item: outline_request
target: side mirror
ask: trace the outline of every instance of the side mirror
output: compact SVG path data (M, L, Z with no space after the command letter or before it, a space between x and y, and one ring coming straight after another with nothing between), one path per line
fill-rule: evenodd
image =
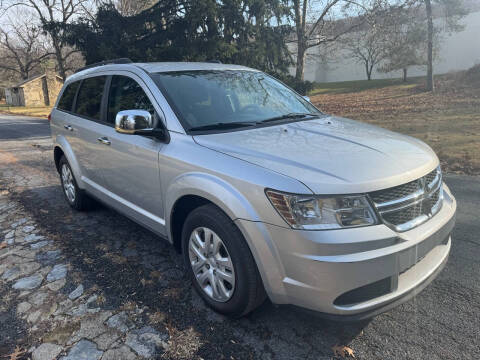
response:
M306 101L310 102L310 98L307 96L303 96L303 97Z
M124 134L150 136L154 137L167 143L169 142L169 135L167 130L162 128L156 128L157 122L149 112L145 110L125 110L117 113L115 121L115 130L120 133Z
M139 130L152 129L154 126L152 116L148 111L144 110L124 110L126 111L121 111L116 115L115 124L115 130L120 133L129 134L135 134Z

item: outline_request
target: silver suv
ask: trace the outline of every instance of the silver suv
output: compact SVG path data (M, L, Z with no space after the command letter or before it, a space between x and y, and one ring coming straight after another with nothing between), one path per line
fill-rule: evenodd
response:
M333 318L360 319L373 316L411 298L435 278L447 261L451 245L450 235L455 221L456 201L443 181L438 158L428 146L419 140L362 123L322 113L306 99L265 73L241 66L210 63L133 63L115 61L87 68L69 77L51 114L51 126L54 143L54 157L66 200L75 209L86 210L94 197L169 241L184 257L187 272L195 288L207 304L217 311L233 316L241 316L253 310L268 297L274 304L290 304L315 311Z

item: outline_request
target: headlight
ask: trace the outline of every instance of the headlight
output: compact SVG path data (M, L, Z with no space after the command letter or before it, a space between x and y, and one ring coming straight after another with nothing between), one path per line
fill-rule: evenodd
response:
M329 197L310 195L300 195L284 193L272 190L267 190L266 194L272 204L277 211L292 228L309 230L345 228L372 225L377 224L377 218L365 195L357 195L335 196Z

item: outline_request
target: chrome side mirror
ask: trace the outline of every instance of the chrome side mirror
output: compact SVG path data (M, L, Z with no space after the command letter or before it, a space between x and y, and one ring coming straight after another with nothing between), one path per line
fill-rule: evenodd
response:
M120 133L134 135L141 135L155 138L163 142L168 143L170 142L170 136L168 131L165 127L157 128L157 123L158 121L156 116L152 116L147 110L125 110L120 112L116 115L115 124L115 130Z
M309 97L307 96L302 96L306 101L311 102Z
M115 130L120 133L129 134L134 134L138 133L138 130L142 130L153 129L155 126L152 115L148 111L144 110L125 110L120 112L116 115L115 124Z

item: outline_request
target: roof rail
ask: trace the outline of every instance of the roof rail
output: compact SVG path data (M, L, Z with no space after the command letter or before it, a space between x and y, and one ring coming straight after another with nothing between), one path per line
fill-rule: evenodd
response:
M223 63L219 60L213 59L211 60L207 60L206 63L214 63L221 64Z
M128 58L119 58L117 59L107 60L91 64L85 66L75 71L75 73L91 68L104 65L113 64L128 64L133 62Z

